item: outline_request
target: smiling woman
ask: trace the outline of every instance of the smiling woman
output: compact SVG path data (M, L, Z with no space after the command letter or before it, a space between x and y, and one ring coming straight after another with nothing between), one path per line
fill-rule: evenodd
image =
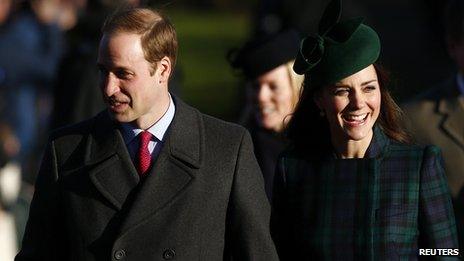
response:
M325 113L330 127L331 138L338 155L344 158L363 157L373 135L373 126L379 116L381 101L381 94L374 66L371 65L356 73L341 80L334 85L327 88L323 88L315 97L315 101L321 112Z
M300 38L297 32L293 30L286 30L274 34L257 36L245 43L242 48L230 52L228 57L232 67L241 70L249 83L247 91L249 95L245 110L243 110L243 119L241 123L245 125L252 135L256 157L263 173L267 194L270 199L272 195L272 186L276 162L279 155L288 143L281 135L285 125L291 117L298 100L304 76L296 74L292 69Z
M388 92L385 72L376 64L380 51L380 41L377 33L358 18L339 23L341 1L335 0L328 5L319 26L319 35L309 36L303 40L293 68L297 73L306 75L302 95L286 130L292 146L283 153L278 162L273 191L273 212L271 220L271 230L281 260L389 260L419 260L420 248L458 249L456 229L449 191L442 166L440 150L434 146L421 147L410 144L408 136L401 126L402 119L400 110Z
M286 132L288 137L293 140L297 140L294 145L294 150L302 150L308 153L307 148L312 147L317 148L317 154L326 149L332 150L332 146L336 145L338 156L350 158L361 157L364 153L348 156L339 155L343 150L346 154L346 146L343 146L345 140L349 145L358 144L355 139L351 139L346 131L359 129L343 128L343 115L359 116L369 112L367 120L368 129L363 122L364 130L373 130L375 126L379 126L388 137L398 142L407 144L411 143L411 137L405 130L403 124L403 113L392 97L388 89L389 80L387 72L378 64L374 63L355 73L330 85L318 86L310 85L310 75L307 76L306 87L302 92L301 99L293 115L293 120L289 122ZM364 139L364 146L358 147L366 149L372 138L372 132L368 132L368 139ZM334 115L334 106L342 106L341 110L339 115ZM356 87L356 81L360 82L360 86ZM319 137L317 140L312 137ZM308 118L313 119L308 122Z

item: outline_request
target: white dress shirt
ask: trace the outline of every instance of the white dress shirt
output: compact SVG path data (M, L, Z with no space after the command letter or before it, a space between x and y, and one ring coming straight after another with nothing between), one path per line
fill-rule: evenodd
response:
M164 141L164 137L174 117L175 111L175 105L170 95L170 102L167 110L163 116L159 120L146 130L152 134L152 138L148 145L148 148L152 159L155 159L158 155L162 147ZM138 136L144 130L140 129L129 123L121 123L123 137L129 153L132 160L134 161L137 152L139 148L139 144L140 140Z

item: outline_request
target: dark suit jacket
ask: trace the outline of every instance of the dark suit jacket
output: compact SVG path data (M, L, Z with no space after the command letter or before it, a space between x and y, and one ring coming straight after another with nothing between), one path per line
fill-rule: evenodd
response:
M438 146L442 149L444 161L444 167L449 186L451 190L454 202L453 203L456 217L461 251L464 251L464 96L460 95L455 76L438 86L427 91L403 106L405 112L409 119L410 129L415 139L422 144L433 144Z
M86 122L59 130L52 135L40 169L22 248L16 260L191 260L227 260L232 257L236 260L277 260L276 254L269 232L269 221L270 209L265 194L262 176L254 156L250 135L242 127L224 122L202 114L175 98L176 111L162 149L148 177L141 182L130 158L118 127L105 112Z
M291 151L283 155L278 166L274 190L273 212L271 226L277 249L282 260L302 260L311 257L315 260L413 260L418 259L418 248L458 248L454 218L450 195L441 164L441 156L438 148L432 146L425 148L400 144L388 139L380 129L376 128L373 139L363 159L336 159L331 155L316 155L309 157Z

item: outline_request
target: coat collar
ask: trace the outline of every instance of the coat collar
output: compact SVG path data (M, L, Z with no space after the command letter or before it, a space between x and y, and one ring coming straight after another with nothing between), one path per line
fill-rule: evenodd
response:
M176 113L167 134L166 141L158 157L153 164L151 172L140 185L140 189L135 196L130 211L122 224L121 231L121 237L142 223L146 222L157 213L162 211L168 206L170 202L181 196L191 185L193 180L200 174L199 170L202 166L205 140L203 118L197 110L187 105L177 98L173 96L176 107Z
M377 158L381 157L385 154L389 147L390 140L389 139L381 129L381 127L376 124L374 127L372 140L365 154L365 158Z
M93 130L86 144L85 164L88 168L91 181L102 195L117 209L121 209L131 193L136 187L141 187L133 206L142 209L156 209L156 206L160 207L173 198L197 173L202 164L204 148L204 128L201 115L197 110L187 105L177 98L173 96L176 107L175 116L166 134L166 141L158 157L153 164L152 171L143 183L139 186L139 177L130 157L118 126L110 117L106 111L96 116ZM136 214L132 221L141 218ZM147 211L140 211L141 216Z
M292 145L282 154L286 157L297 158L303 158L307 160L312 160L316 159L320 161L330 161L339 160L335 151L331 143L325 146L316 150L314 149L308 149L304 151L296 150L294 145ZM371 141L366 151L364 158L373 158L380 159L388 152L389 148L390 140L385 134L379 125L375 124L373 128L373 136ZM340 160L346 160L345 158Z
M388 150L389 149L390 139L387 137L378 124L375 124L373 128L373 136L371 141L367 149L365 154L364 159L372 158L379 159L383 157ZM331 154L330 157L326 157L326 159L336 160L338 159L336 155L335 149L333 149ZM345 160L347 159L343 159L341 160Z
M438 102L437 107L438 113L443 116L443 120L441 123L441 127L444 131L446 133L462 147L464 148L464 123L463 119L464 111L464 96L460 95L457 89L457 84L455 83L452 85L448 86L448 89L455 94L453 95L447 95L442 97Z
M204 129L202 118L199 112L195 109L187 105L182 100L172 95L176 108L176 112L168 135L167 144L169 142L170 154L185 164L197 169L202 165L204 148L205 144Z

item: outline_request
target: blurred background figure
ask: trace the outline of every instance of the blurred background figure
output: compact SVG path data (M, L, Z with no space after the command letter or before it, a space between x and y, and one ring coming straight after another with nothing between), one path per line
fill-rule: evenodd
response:
M47 134L48 122L52 100L51 87L56 75L56 68L62 52L62 27L69 22L62 17L65 12L61 12L61 0L36 0L26 1L0 0L0 7L0 157L0 247L0 260L12 260L9 253L15 254L20 244L28 214L28 208L33 192L32 185L35 179L36 167L42 151L40 146Z
M23 168L23 178L33 184L36 161L39 155L39 146L44 137L47 128L51 102L51 86L55 77L56 69L62 50L62 38L60 24L60 0L36 0L18 3L7 0L2 0L10 3L2 6L3 8L10 7L7 11L3 10L2 13L8 13L3 19L0 30L0 69L1 75L0 80L4 101L4 114L2 115L20 141L21 147L17 158Z
M98 71L96 68L96 62L99 39L101 34L100 30L105 18L109 14L119 5L138 5L138 1L112 1L98 0L94 1L82 0L65 0L66 4L69 8L70 17L73 17L74 23L70 24L68 30L65 35L65 52L60 64L56 83L53 90L54 96L61 99L54 99L51 125L51 129L78 122L91 117L104 109L104 106L98 86Z
M444 13L444 21L448 51L449 55L455 62L457 66L457 70L450 70L448 79L426 91L404 106L405 111L410 119L410 127L414 137L421 143L438 145L442 150L444 158L444 166L452 193L461 250L463 252L464 236L464 120L464 5L464 0L449 0ZM421 68L429 66L426 65Z
M18 249L19 243L23 234L23 229L27 216L28 203L22 200L21 187L21 174L19 164L11 160L18 154L20 147L19 142L6 122L0 122L0 260L4 260L9 261L13 259Z
M292 67L298 50L300 37L295 30L286 30L278 33L267 35L261 35L245 43L242 48L231 50L228 56L231 66L242 71L248 82L246 103L243 109L241 123L251 132L256 156L264 176L266 192L271 200L274 172L278 156L287 145L282 133L285 123L289 120L300 95L300 90L304 77L294 73Z

